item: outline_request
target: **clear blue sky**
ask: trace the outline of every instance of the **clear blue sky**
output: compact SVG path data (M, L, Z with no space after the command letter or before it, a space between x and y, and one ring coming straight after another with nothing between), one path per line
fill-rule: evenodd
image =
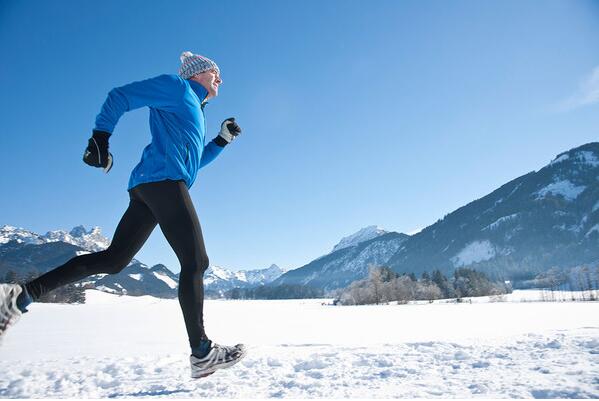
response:
M4 1L0 3L0 109L2 113L0 143L0 225L9 224L42 233L54 229L69 229L76 225L100 226L110 238L128 204L127 180L149 138L147 108L124 115L110 140L116 164L108 175L83 164L81 157L100 107L111 88L164 73L177 73L180 52L187 50L206 55L219 64L224 82L219 96L206 107L210 136L215 136L222 119L235 115L244 134L200 174L191 191L201 222L211 263L236 270L262 268L274 263L293 269L329 251L340 238L373 223L391 231L410 232L431 224L444 215L516 177L542 167L558 153L598 138L599 67L599 3L588 1L171 1L55 1ZM148 264L161 262L178 272L178 262L158 228L137 257Z

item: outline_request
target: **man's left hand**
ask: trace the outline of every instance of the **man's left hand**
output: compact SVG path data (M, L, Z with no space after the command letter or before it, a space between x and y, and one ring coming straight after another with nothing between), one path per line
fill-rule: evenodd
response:
M219 136L224 139L228 143L230 143L241 133L241 129L237 123L235 122L235 118L229 118L224 120L221 125L221 129L219 133Z

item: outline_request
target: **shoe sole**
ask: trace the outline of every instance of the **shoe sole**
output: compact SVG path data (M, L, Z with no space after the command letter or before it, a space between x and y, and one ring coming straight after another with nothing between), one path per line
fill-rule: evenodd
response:
M197 379L204 378L211 375L215 373L216 372L209 372L211 373L207 373L202 375L196 376L192 376L192 379Z

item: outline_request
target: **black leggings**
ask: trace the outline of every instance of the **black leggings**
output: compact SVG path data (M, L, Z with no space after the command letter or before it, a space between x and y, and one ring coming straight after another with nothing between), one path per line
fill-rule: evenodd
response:
M26 284L26 288L35 301L44 294L63 285L75 282L89 276L101 273L114 274L121 272L141 248L157 224L176 254L181 266L178 295L188 334L191 347L197 347L202 339L207 339L203 325L203 275L209 264L199 221L187 188L183 181L166 180L138 185L129 191L130 203L117 227L110 245L106 250L74 257L64 264Z

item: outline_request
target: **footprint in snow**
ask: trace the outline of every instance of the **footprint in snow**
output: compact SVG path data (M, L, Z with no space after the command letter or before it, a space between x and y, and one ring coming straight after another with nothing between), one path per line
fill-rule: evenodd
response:
M313 359L315 360L313 360L300 362L293 367L296 372L300 371L316 369L324 369L331 365L329 365L322 361Z

